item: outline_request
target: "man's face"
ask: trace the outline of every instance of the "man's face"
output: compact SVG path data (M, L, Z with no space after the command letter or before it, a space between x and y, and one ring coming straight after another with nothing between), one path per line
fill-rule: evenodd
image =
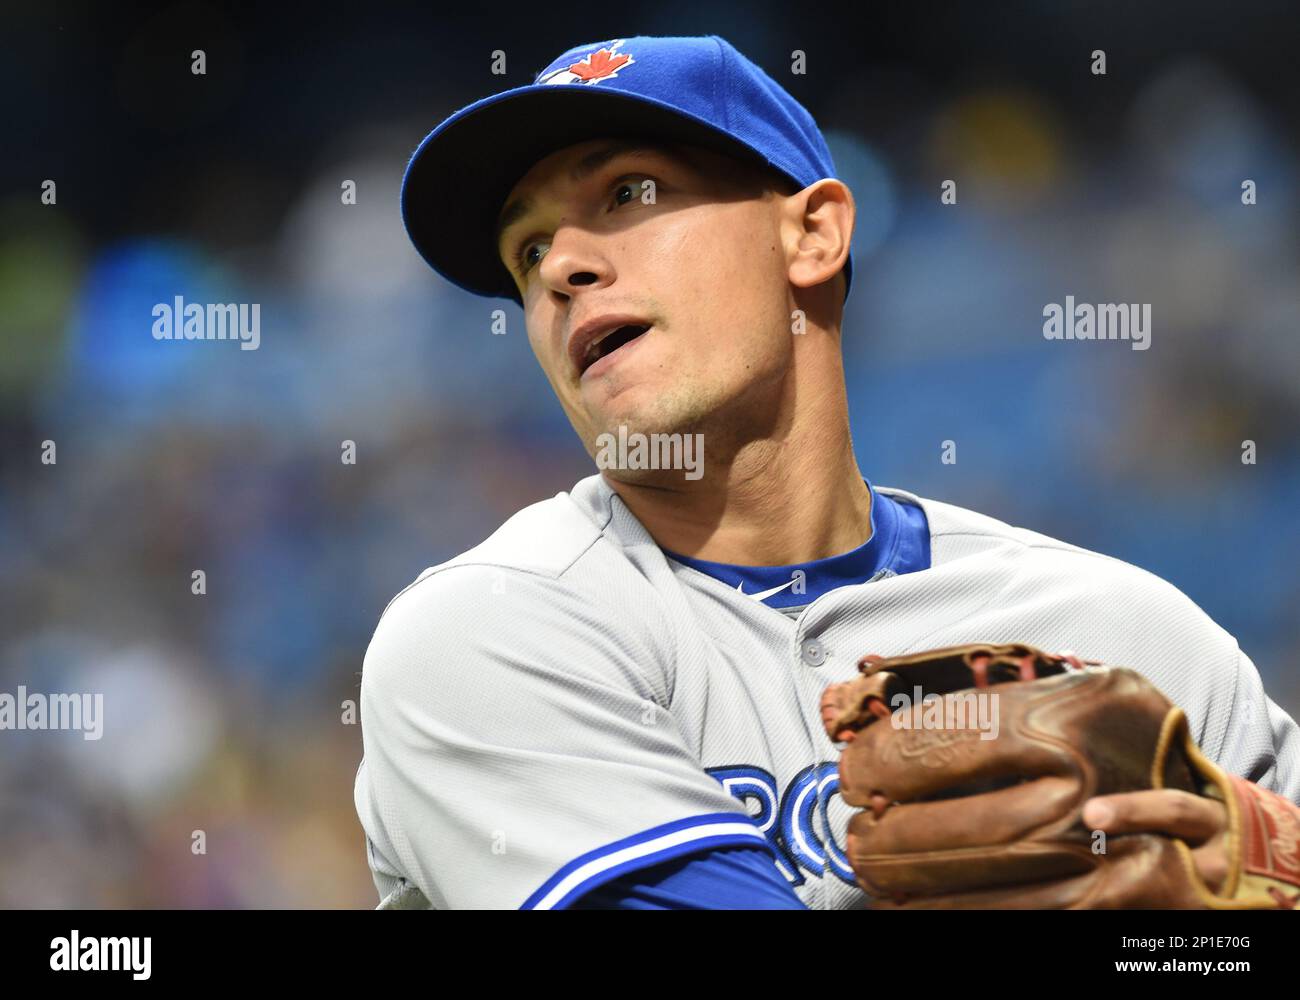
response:
M744 422L749 411L763 406L790 362L791 346L789 291L779 209L785 198L762 183L761 175L735 161L702 150L661 148L625 140L593 140L565 148L540 161L517 183L502 208L498 249L521 291L530 344L568 416L590 452L597 435L620 428L647 434L726 429Z

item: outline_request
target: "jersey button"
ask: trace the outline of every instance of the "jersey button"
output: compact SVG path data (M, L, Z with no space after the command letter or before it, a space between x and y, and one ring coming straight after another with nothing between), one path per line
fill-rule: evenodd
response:
M806 639L801 646L801 657L804 663L811 667L819 667L826 661L826 652L824 647L817 639Z

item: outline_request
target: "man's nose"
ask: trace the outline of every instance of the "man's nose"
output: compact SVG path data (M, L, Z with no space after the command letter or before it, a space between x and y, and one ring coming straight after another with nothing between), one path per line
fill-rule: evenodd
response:
M598 238L592 234L573 227L563 227L554 234L550 247L539 264L541 278L547 287L560 294L570 295L580 288L608 284L613 278L612 265L600 248Z

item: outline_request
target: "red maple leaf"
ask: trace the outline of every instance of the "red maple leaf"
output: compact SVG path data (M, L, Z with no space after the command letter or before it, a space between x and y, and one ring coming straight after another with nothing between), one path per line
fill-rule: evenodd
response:
M569 67L569 71L582 80L593 80L613 75L616 71L629 61L630 56L626 54L613 55L609 49L599 49L586 60L574 64Z

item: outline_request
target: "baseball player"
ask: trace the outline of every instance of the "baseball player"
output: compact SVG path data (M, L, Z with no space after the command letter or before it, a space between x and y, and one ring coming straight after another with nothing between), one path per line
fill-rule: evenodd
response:
M849 822L865 814L840 794L840 732L825 724L823 693L858 676L863 653L891 656L966 643L1018 643L1128 668L1182 711L1191 747L1266 803L1277 905L1300 893L1293 833L1300 828L1300 731L1264 692L1256 668L1231 637L1172 585L1127 563L862 477L852 450L840 340L843 304L851 286L854 203L811 116L777 83L723 39L636 37L577 46L558 57L530 84L485 98L452 115L423 140L406 171L401 206L411 241L436 272L464 289L521 304L532 350L599 471L568 491L519 511L484 542L422 574L386 607L366 655L361 686L364 751L354 795L382 908L866 908L876 872L857 872ZM1179 841L1195 864L1171 852L1153 876L1190 880L1204 899L1233 896L1242 882L1242 808L1209 789L1156 786L1080 802L1083 826L1121 843ZM974 820L927 827L930 840L981 835ZM1144 905L1141 886L1108 895L1106 905ZM1116 737L1091 721L1076 742ZM974 653L972 670L1009 653Z

